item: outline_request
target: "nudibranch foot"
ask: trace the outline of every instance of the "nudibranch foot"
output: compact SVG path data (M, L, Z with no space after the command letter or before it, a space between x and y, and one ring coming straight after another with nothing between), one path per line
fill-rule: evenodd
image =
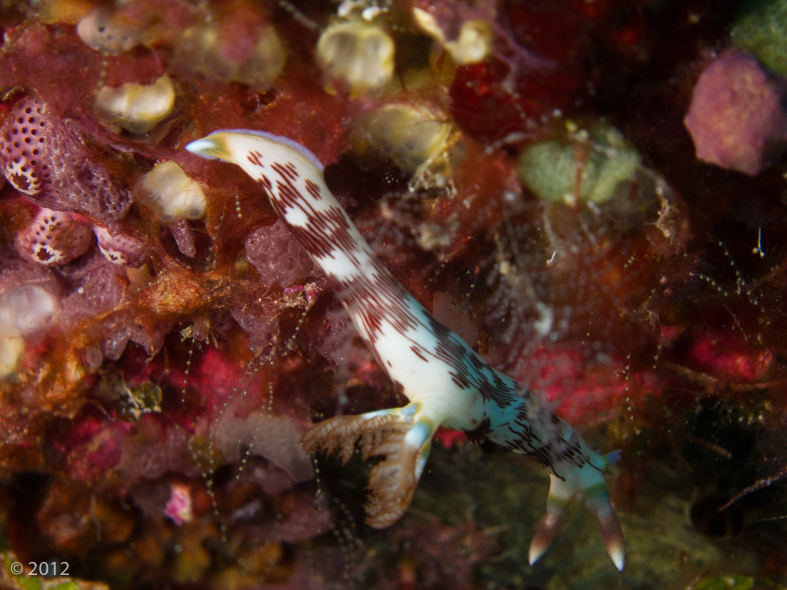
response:
M407 406L360 415L331 418L314 426L302 439L306 451L338 452L345 463L354 453L359 443L363 457L380 456L384 459L370 472L367 523L376 528L388 527L403 515L412 499L430 449L432 436L439 425L463 431L475 442L491 440L515 452L532 456L550 471L552 481L547 508L530 549L531 564L543 554L558 531L561 517L568 503L580 493L600 521L603 540L616 568L624 568L623 536L603 476L604 469L618 457L617 452L602 456L591 450L577 431L551 412L544 402L512 378L496 370L454 333L435 319L389 272L367 244L325 183L322 165L310 151L289 139L261 132L238 130L215 132L186 146L188 150L207 158L218 158L238 165L264 188L274 209L324 273L374 357L410 402Z
M369 497L365 506L367 524L377 529L386 528L401 518L411 502L428 454L433 430L427 421L412 422L407 411L393 409L359 415L334 417L317 424L304 435L302 444L307 453L323 452L330 455L337 453L343 464L347 463L359 447L364 461L373 456L386 457L371 470L368 487Z
M375 455L375 451L392 432L399 430L397 423L397 417L394 412L386 410L382 412L374 412L366 414L334 417L320 422L312 427L303 437L302 444L307 453L322 452L329 455L337 453L343 464L347 463L352 457L356 449L356 443L360 441L361 452L364 460L371 456Z

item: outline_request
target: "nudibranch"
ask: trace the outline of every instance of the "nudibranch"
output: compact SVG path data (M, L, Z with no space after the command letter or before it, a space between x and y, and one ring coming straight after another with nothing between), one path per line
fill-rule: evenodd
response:
M409 507L429 453L432 438L439 426L464 431L472 442L492 441L515 452L532 456L549 471L551 481L546 512L539 524L528 553L531 565L544 553L557 533L564 508L580 493L598 518L606 550L619 571L624 568L625 554L623 534L602 472L619 457L618 451L603 455L591 450L575 429L551 412L546 403L516 381L491 367L487 362L418 303L381 263L325 184L322 165L309 150L289 139L254 130L218 131L185 146L190 151L204 157L234 163L263 186L275 210L326 275L367 346L410 403L404 406L353 416L339 416L318 423L307 432L302 441L306 451L338 452L346 463L359 443L363 457L384 456L370 472L367 524L380 529L395 523Z

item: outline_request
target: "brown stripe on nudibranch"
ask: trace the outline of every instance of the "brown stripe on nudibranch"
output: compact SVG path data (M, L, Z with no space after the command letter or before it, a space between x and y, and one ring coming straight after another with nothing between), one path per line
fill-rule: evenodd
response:
M305 181L305 185L308 193L316 200L320 200L323 198L322 196L320 187L308 178Z
M541 400L516 381L493 368L468 345L438 321L405 290L372 252L325 184L321 165L312 153L289 139L252 131L231 131L215 133L186 147L192 152L238 164L253 178L261 180L275 210L325 273L369 348L399 390L411 401L408 405L357 416L338 416L314 425L302 441L307 451L339 452L346 462L358 443L365 458L376 454L385 458L370 471L367 522L376 527L389 526L404 514L416 490L436 428L441 425L464 431L472 442L490 440L519 453L530 455L548 470L551 480L547 510L530 545L529 559L532 564L544 553L557 532L565 505L576 495L583 492L587 504L599 520L606 549L615 566L622 571L625 559L623 534L611 502L602 470L618 458L617 451L604 456L591 451L577 431L552 413Z
M422 353L427 351L423 350L419 345L414 344L410 346L410 347L413 353L417 356L424 361L428 362L428 358Z
M247 158L251 164L263 168L262 158L262 154L257 151L253 151L248 153Z
M282 178L288 181L294 181L298 179L299 175L293 163L288 161L285 165L278 162L273 162L270 166L272 170L279 174Z
M487 434L489 433L491 425L491 421L489 417L485 417L478 426L478 427L472 430L464 430L464 432L469 441L474 444L481 444L487 440Z

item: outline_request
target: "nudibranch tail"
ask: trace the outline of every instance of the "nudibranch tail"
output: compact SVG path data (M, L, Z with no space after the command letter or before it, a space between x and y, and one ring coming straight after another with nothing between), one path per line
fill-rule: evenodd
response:
M403 515L412 499L430 449L432 438L438 426L464 431L472 442L492 441L518 453L530 455L548 469L552 480L547 509L530 548L531 564L544 553L557 532L565 507L579 493L599 519L603 540L615 566L622 570L625 558L622 532L602 473L618 457L617 453L601 456L591 450L576 430L551 412L544 402L520 384L492 367L465 342L438 321L410 295L377 258L326 185L321 166L313 154L291 140L257 131L220 131L187 145L188 150L208 158L217 158L239 165L246 173L261 184L277 213L324 272L361 336L381 366L411 403L405 406L357 416L334 417L316 425L302 438L306 451L337 452L346 463L359 445L364 459L378 455L384 459L372 469L369 480L369 499L366 505L367 523L379 529L390 525Z
M625 549L623 533L616 512L611 506L609 494L603 475L603 468L615 461L620 452L616 452L597 458L599 465L587 464L570 477L562 478L554 474L550 475L551 480L546 512L539 524L536 533L531 542L529 553L529 561L532 565L545 553L558 531L563 513L573 498L579 494L584 495L586 505L598 518L604 544L610 559L619 571L623 570L625 563Z

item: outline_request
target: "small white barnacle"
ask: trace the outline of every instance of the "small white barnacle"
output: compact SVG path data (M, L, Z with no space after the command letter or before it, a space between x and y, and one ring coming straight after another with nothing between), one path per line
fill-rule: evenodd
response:
M333 93L346 90L353 97L362 95L379 94L387 88L393 78L395 49L394 41L379 25L357 18L346 20L340 20L329 26L321 35L316 48L316 58L326 78L326 91Z
M168 224L184 219L194 220L202 218L206 213L207 200L203 191L198 183L186 175L182 168L175 161L167 161L156 164L151 171L141 177L135 186L133 192L134 200L150 208L158 220L163 223Z
M151 84L147 85L132 83L126 83L119 87L105 87L97 94L94 105L94 112L104 123L111 127L118 125L129 132L138 134L146 133L171 114L175 103L175 88L169 76L164 74Z

